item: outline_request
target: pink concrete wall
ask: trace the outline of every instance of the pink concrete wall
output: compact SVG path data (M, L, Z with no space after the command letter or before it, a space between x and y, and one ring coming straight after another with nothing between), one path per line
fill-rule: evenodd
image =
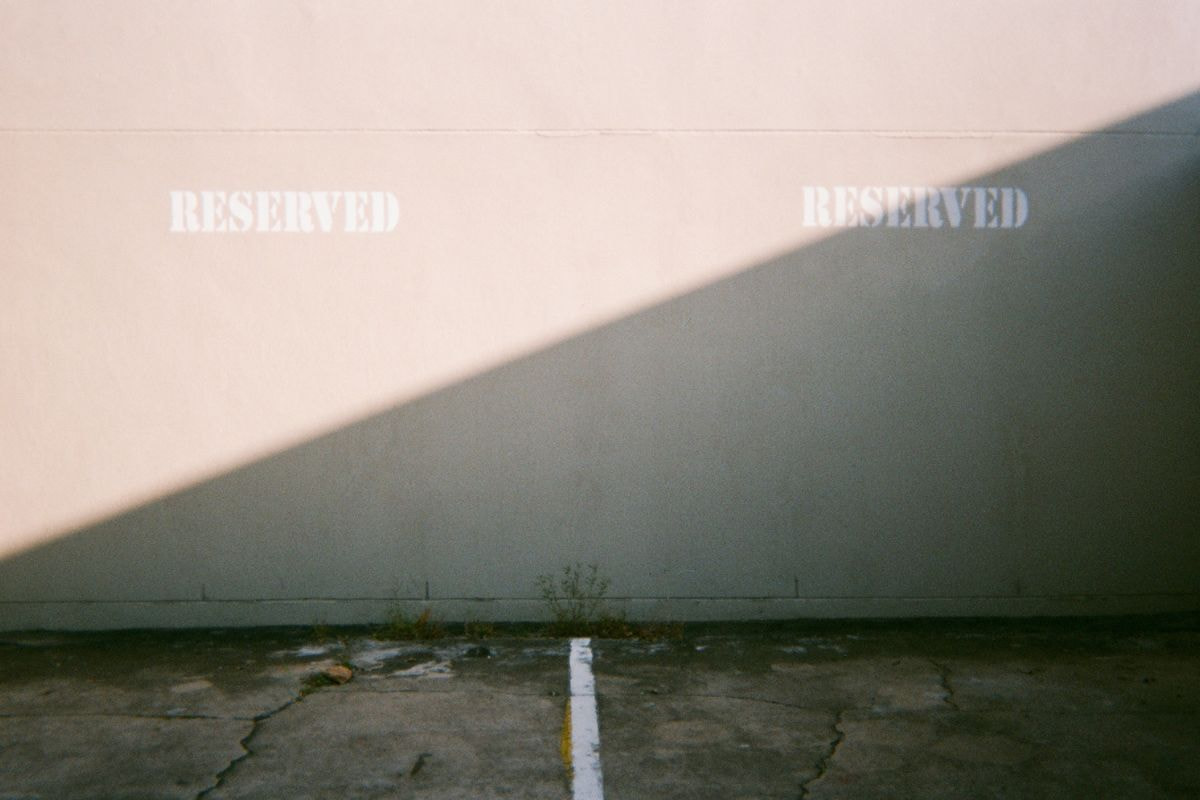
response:
M0 7L0 458L0 623L15 625L308 621L316 615L363 619L402 597L443 604L447 614L536 614L532 578L572 560L598 561L638 613L691 616L826 613L1008 613L1196 606L1195 397L1195 187L1200 123L1200 7L1191 2L817 3L308 3L7 3ZM399 210L395 227L380 233L172 232L171 192L385 191ZM1029 202L1020 228L860 229L805 225L806 187L1018 187ZM495 601L472 612L463 597Z

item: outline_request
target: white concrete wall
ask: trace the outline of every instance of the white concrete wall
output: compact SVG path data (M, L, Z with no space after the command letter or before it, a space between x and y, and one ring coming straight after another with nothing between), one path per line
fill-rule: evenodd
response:
M822 615L1093 613L1200 608L1200 420L1195 409L1200 379L1200 4L1192 2L603 2L0 3L0 627L363 622L402 600L454 619L538 616L534 578L574 561L598 563L633 614L680 618ZM399 204L395 230L379 233L172 233L171 191L389 191ZM1014 229L806 227L804 187L1019 187L1029 199L1028 221Z

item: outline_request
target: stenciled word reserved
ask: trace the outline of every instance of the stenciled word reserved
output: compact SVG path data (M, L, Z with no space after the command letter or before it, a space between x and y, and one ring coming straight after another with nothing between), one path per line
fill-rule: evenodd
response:
M802 226L807 227L835 227L940 228L1013 229L1022 227L1029 218L1029 200L1024 190L1013 187L978 186L966 187L856 186L802 186Z
M172 190L170 194L170 231L178 233L335 233L385 233L395 230L399 219L399 202L394 193L385 191L208 191Z

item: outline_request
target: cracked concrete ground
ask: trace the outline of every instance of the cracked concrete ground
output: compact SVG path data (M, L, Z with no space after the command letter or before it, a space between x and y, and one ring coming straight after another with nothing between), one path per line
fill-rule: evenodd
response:
M605 792L607 798L1197 797L1200 786L1200 618L1189 616L1112 620L786 623L692 627L681 640L654 642L599 640L593 643ZM0 634L0 798L564 798L570 793L560 747L567 681L567 642L505 635L480 642L452 638L424 644L377 641L367 630L338 629L321 637L308 630ZM312 676L340 662L351 665L355 677L344 685L317 685Z
M758 636L695 635L669 648L609 641L598 645L595 663L599 699L607 798L925 798L1200 797L1200 639L1194 621L1175 619L1173 624L1078 620L1016 623L843 623L799 629L766 629Z

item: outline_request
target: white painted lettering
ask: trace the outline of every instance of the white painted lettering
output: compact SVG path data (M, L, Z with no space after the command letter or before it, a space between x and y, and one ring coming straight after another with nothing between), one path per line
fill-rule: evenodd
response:
M245 232L250 230L253 219L253 212L251 207L250 192L236 191L229 194L229 205L230 221L229 230L233 232Z
M176 190L170 192L171 204L171 225L169 231L174 232L196 232L201 228L197 215L198 200L195 192Z
M806 227L872 227L936 229L948 228L959 229L969 214L975 229L1013 229L1022 227L1029 217L1029 198L1021 188L1013 187L980 186L972 187L880 186L835 185L831 187L807 185L801 187L801 226ZM378 197L374 197L373 212L374 221L372 230L380 230ZM388 204L388 226L393 225L396 215Z
M882 197L882 191L880 187L865 187L860 191L859 200L862 213L861 224L870 227L876 227L882 224L885 218Z

